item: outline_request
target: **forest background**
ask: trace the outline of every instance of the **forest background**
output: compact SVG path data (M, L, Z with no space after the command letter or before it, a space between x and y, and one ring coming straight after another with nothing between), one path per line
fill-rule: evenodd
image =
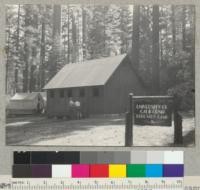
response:
M6 14L6 74L6 94L11 96L18 92L29 92L42 91L44 86L65 64L78 63L84 63L84 61L92 59L97 59L126 53L130 55L134 67L138 72L144 82L149 95L172 95L177 94L181 100L181 110L188 111L194 109L195 59L195 7L188 5L128 5L124 6L120 5L108 5L104 6L90 5L37 5L26 4L22 5L7 5Z

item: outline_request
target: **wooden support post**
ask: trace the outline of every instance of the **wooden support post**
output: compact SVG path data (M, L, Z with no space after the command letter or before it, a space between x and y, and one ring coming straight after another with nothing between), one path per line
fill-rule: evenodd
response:
M129 111L132 115L133 113L133 93L130 93L129 96Z
M125 146L127 147L131 147L133 144L133 94L129 94L129 110L126 114L126 119L125 134Z
M183 144L182 126L182 116L179 114L178 109L179 111L180 101L179 99L176 94L174 97L174 144Z
M130 143L131 145L129 134L130 136L130 130L129 132L130 126L130 113L128 112L126 112L125 117L125 146L127 147L131 146Z

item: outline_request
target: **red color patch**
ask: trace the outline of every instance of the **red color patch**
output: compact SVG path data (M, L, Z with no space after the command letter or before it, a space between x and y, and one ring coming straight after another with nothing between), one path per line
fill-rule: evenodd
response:
M90 177L100 177L104 178L109 176L109 165L107 164L94 164L90 165Z

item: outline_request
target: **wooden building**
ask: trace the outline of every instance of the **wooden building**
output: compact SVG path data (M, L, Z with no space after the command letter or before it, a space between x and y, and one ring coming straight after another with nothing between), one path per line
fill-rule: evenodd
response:
M136 95L145 95L145 88L143 83L137 72L132 65L129 56L124 54L112 57L104 58L93 60L89 60L82 63L74 63L65 65L49 82L44 88L47 92L47 116L67 116L69 109L69 102L71 98L74 101L79 101L81 104L81 111L83 115L88 116L96 114L114 114L125 113L127 109L128 95L131 91Z

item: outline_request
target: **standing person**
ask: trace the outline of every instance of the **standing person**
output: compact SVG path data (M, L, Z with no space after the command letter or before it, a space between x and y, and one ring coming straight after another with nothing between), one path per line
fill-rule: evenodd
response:
M81 105L79 101L76 101L75 103L76 113L76 117L77 119L81 119L82 116L81 111Z
M72 98L70 98L69 103L69 115L70 119L74 119L75 117L75 103Z
M41 114L42 110L41 101L40 97L38 97L37 108L37 113L40 114Z

